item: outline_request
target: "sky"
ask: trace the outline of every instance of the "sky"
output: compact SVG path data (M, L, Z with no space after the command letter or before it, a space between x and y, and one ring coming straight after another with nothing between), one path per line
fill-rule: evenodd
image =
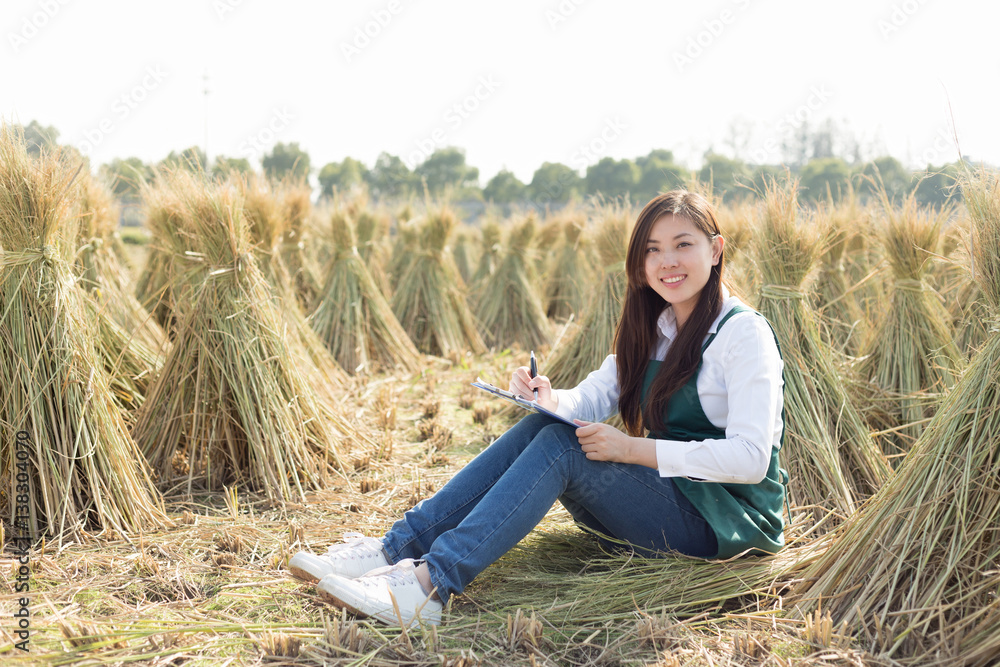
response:
M492 3L451 0L274 1L256 0L175 0L165 3L118 0L5 0L0 11L0 116L8 121L56 126L61 142L78 146L95 165L131 155L155 163L172 151L207 143L209 156L247 157L255 167L276 142L297 142L309 153L313 168L351 156L371 167L381 151L390 152L413 168L437 148L457 145L480 171L481 185L503 168L527 182L543 162L562 162L582 171L603 157L634 158L657 148L672 149L680 162L698 168L710 148L752 162L780 163L782 135L806 122L811 128L830 118L855 134L868 154L891 154L912 168L954 161L960 154L999 165L1000 51L995 45L1000 3L971 0L856 0L709 0L705 2L655 2L651 0L514 0Z

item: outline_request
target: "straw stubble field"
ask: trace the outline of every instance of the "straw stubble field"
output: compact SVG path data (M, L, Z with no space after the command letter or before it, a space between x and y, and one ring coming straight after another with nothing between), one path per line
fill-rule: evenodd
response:
M350 465L345 478L327 490L281 506L240 490L164 500L175 527L125 538L84 534L78 541L42 546L30 555L30 654L14 650L9 624L3 624L3 664L46 665L101 665L135 663L157 665L280 664L459 665L627 664L708 665L877 664L834 633L777 620L770 614L745 613L744 604L717 605L711 602L708 585L702 614L691 604L678 616L647 606L606 616L565 614L566 601L558 597L558 578L579 575L583 561L603 555L595 541L574 527L565 511L555 507L533 534L454 600L443 626L400 631L343 616L316 596L315 587L290 577L283 565L299 549L322 551L349 529L378 536L412 504L433 493L466 461L511 423L508 418L487 414L497 407L493 399L467 386L477 374L498 378L519 361L506 352L467 358L457 365L442 362L406 379L387 375L356 385L350 398L357 418L384 435L384 448L347 452ZM555 583L551 604L533 608L504 603L524 591L523 574ZM13 591L18 562L5 558L0 568L5 590ZM17 593L0 595L5 617L17 605Z

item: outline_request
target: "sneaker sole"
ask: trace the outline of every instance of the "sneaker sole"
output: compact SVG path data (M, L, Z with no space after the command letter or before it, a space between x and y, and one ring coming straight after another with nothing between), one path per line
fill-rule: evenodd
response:
M290 574L298 579L308 583L318 582L319 578L300 568L289 564L287 568Z
M320 588L317 588L318 595L325 601L338 608L344 609L350 613L362 618L367 618L370 616L359 609L351 605L332 594Z
M338 608L344 609L350 613L362 618L376 618L390 627L401 627L400 618L396 615L394 607L374 614L369 614L352 605L350 601L346 601L322 589L317 587L317 593L323 600ZM429 625L440 625L441 621L440 616L428 616L423 618L423 622ZM417 616L412 616L403 622L407 629L411 628L418 624Z

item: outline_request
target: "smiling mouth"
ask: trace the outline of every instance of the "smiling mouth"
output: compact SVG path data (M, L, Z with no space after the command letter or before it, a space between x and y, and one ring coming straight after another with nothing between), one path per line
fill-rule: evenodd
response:
M679 276L675 277L661 279L661 282L668 285L677 283L684 279L687 276Z

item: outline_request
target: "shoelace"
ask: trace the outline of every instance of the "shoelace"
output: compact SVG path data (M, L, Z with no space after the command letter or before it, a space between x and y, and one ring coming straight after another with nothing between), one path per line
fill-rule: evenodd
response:
M345 533L342 543L330 546L325 556L329 558L371 558L380 554L382 549L381 544L374 538L367 538L360 533L354 531Z
M411 585L416 582L413 559L404 559L395 564L375 569L356 580L368 587L381 587L385 585L392 587L400 585Z

